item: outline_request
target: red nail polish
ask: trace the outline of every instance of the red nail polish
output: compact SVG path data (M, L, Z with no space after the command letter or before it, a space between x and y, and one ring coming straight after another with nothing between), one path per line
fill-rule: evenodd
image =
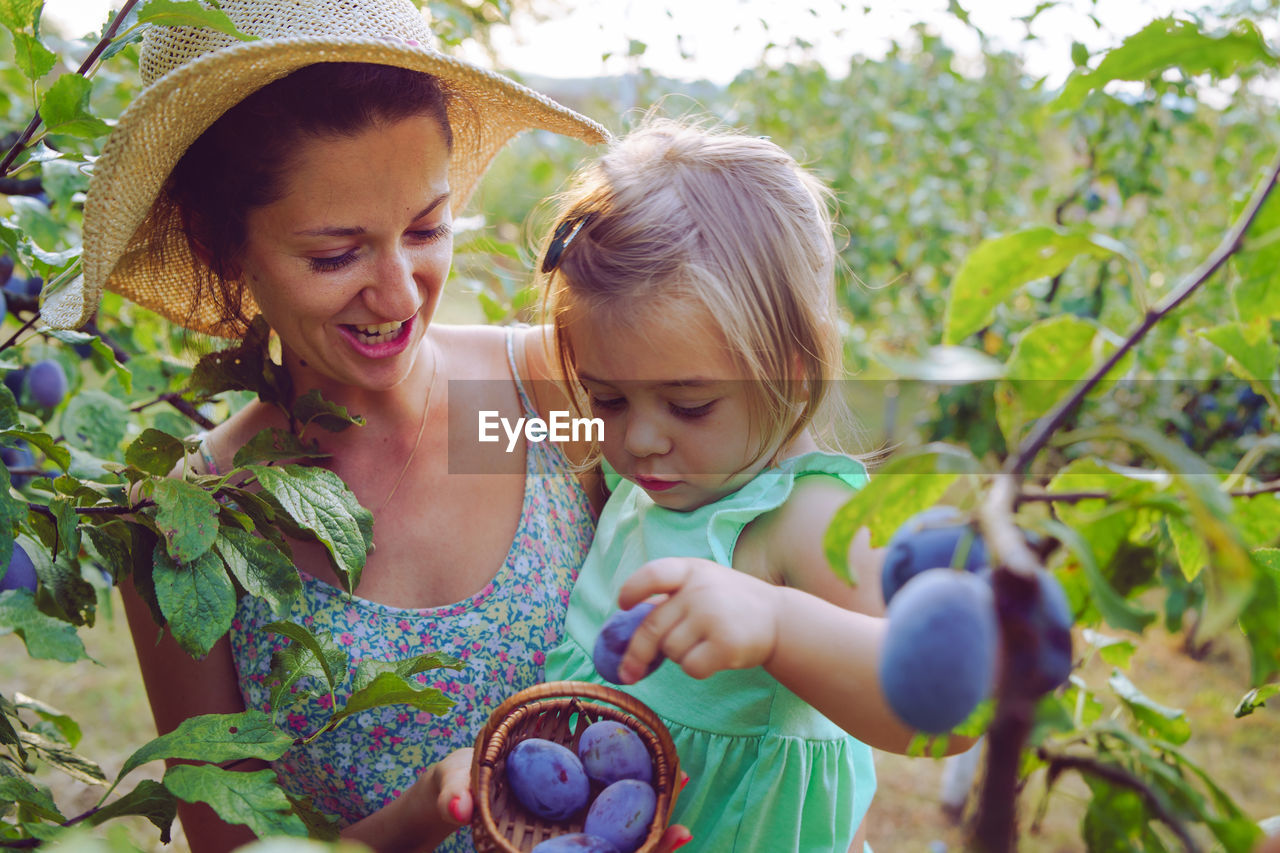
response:
M689 782L691 777L686 776L680 781L679 791L683 791Z
M461 813L461 796L457 795L451 800L448 806L450 816L456 821L460 823L464 822L465 818Z
M678 849L693 840L692 835L691 835L678 842L673 846L672 850Z

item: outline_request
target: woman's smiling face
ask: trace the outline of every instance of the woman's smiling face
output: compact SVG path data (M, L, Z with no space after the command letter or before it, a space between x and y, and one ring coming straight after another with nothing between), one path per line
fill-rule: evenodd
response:
M420 116L374 125L352 136L324 136L307 139L293 154L283 179L284 193L278 201L248 212L246 245L238 260L241 273L270 326L280 337L287 364L296 371L311 371L329 380L369 390L384 390L402 381L410 372L448 274L452 257L451 216L448 176L449 153L444 132L435 118Z

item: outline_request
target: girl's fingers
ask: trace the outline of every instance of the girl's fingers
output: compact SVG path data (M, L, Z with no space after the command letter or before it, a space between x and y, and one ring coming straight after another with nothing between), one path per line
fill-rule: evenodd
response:
M647 562L628 578L619 592L618 602L621 609L628 609L654 595L677 592L688 580L691 570L689 561L678 558L665 558Z
M681 658L677 659L679 664L685 673L694 679L704 679L724 669L729 668L722 652L715 644L708 642L700 642L695 645Z
M645 617L632 636L622 660L619 665L619 674L624 683L633 683L646 673L650 664L662 650L670 631L681 619L681 607L674 601L669 599L659 605Z

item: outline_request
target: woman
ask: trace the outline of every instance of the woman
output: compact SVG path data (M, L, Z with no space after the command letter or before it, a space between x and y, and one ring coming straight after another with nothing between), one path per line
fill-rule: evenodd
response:
M339 819L345 836L381 849L431 849L471 816L467 746L500 699L541 679L542 654L559 640L568 592L592 534L595 480L575 477L563 452L550 443L524 446L523 476L451 473L447 425L451 406L496 410L509 418L564 406L534 398L528 379L547 373L539 332L430 326L451 263L451 223L494 153L518 131L537 126L595 143L607 135L601 127L522 86L432 51L430 32L417 10L402 0L223 0L221 8L256 41L242 42L207 29L159 29L149 32L140 60L148 87L122 116L98 162L86 205L83 282L51 297L43 309L50 325L72 327L88 319L104 285L190 329L233 338L259 311L279 338L283 364L299 393L312 388L368 420L364 427L313 436L330 456L325 462L375 514L374 541L356 598L342 595L325 554L314 542L292 544L304 592L290 617L334 635L353 658L398 659L435 649L465 658L464 670L431 676L456 704L447 716L418 719L397 706L357 719L306 747L295 747L275 766L285 789ZM264 707L273 639L261 627L276 617L251 596L241 599L231 634L195 662L166 635L159 643L146 603L126 587L125 604L157 728L167 732L188 716ZM277 409L255 401L206 435L202 464L210 471L228 470L235 451L263 428L289 426ZM192 850L223 851L252 838L243 826L225 824L205 807L182 805L180 813ZM470 849L464 832L451 836L442 849ZM688 832L672 828L663 849L683 844ZM302 734L311 722L304 711L289 717Z

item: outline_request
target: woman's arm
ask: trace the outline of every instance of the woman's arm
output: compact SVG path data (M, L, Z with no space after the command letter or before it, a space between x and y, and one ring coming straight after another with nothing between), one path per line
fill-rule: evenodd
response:
M223 637L202 660L196 661L183 651L166 630L162 636L152 617L149 608L135 589L130 578L119 583L125 612L132 635L144 684L158 733L169 733L188 717L212 713L237 713L245 710L237 682L228 639ZM225 823L207 805L178 802L178 813L191 850L195 853L222 853L254 840L255 836L246 826ZM253 766L237 765L246 770L260 769L267 765L252 761Z

